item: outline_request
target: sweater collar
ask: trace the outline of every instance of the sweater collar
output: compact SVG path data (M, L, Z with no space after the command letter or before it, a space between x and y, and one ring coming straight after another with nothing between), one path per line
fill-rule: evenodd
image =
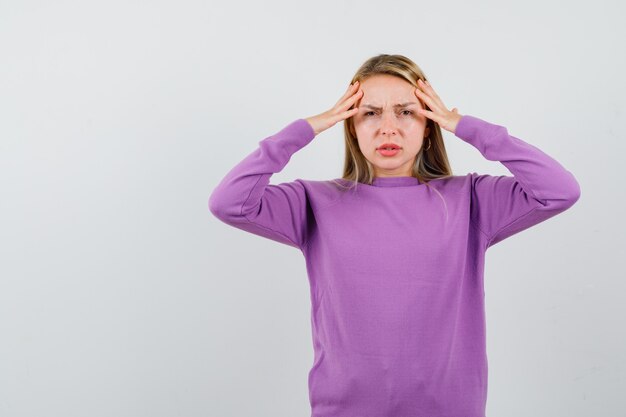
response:
M415 177L411 176L397 176L393 177L374 177L371 185L379 187L391 187L404 186L421 185L420 181Z

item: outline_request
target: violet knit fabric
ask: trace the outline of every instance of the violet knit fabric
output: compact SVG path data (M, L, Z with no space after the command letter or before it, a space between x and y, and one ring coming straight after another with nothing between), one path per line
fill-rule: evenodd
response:
M413 177L376 177L371 185L360 183L350 190L351 181L340 179L317 181L300 179L275 185L269 183L272 174L282 171L294 153L312 141L316 134L306 119L297 119L278 132L258 142L260 146L229 171L209 197L209 210L220 220L239 229L300 249L305 258L310 288L314 361L308 375L309 396L313 417L485 417L488 380L483 275L486 249L502 240L567 210L580 198L580 187L572 173L539 149L509 134L506 128L469 115L463 115L454 134L479 150L486 159L503 163L514 176L467 175L442 178L423 183Z

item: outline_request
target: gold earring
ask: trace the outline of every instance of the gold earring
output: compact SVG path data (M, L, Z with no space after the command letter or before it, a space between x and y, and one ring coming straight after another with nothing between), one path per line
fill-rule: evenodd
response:
M430 149L431 145L431 143L430 138L426 138L428 139L428 147L423 150L426 151Z

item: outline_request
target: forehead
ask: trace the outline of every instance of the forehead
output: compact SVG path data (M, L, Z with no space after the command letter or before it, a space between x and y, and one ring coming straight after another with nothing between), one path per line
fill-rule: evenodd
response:
M413 94L413 85L403 79L390 75L375 75L375 76L368 78L360 84L364 94L379 98L395 97L400 98L415 98L415 94Z
M364 104L369 104L374 106L389 105L393 106L402 103L413 103L418 104L419 101L414 92L415 87L405 80L395 76L387 75L377 75L368 78L361 82L361 88L363 91L363 95L359 101Z
M407 81L399 77L390 75L381 75L383 74L369 77L362 81L361 86L364 91L377 92L391 91L398 92L411 92L413 88L413 85Z

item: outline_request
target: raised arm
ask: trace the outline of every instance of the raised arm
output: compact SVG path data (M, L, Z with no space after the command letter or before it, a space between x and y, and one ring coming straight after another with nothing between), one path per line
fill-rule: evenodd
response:
M580 186L571 172L567 170L557 161L539 149L509 134L504 126L489 123L477 117L463 115L456 127L455 135L478 149L487 160L502 162L514 176L494 176L471 173L472 191L471 219L484 234L488 247L562 212L572 206L580 198Z
M273 185L268 184L272 174L281 171L294 153L312 141L315 136L339 122L352 116L358 109L349 109L361 95L357 83L351 85L331 109L312 117L295 120L277 133L260 141L258 148L233 168L222 180L210 195L209 202L209 209L217 218L232 226L303 250L307 240L308 225L310 221L311 209L304 186L301 180Z
M316 136L312 126L304 119L297 119L275 134L260 141L259 147L230 170L210 195L208 207L212 214L227 224L254 234L301 249L306 239L306 230L308 208L306 193L302 183L297 180L276 185L269 184L272 174L279 172L284 168L294 153L309 143Z

